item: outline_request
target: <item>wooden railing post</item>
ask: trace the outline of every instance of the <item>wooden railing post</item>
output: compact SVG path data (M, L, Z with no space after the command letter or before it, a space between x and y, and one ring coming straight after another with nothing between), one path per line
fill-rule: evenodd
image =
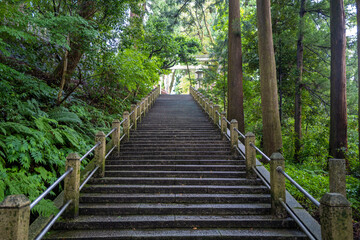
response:
M132 104L131 107L131 112L133 112L133 114L131 116L131 121L134 125L134 130L138 129L137 128L137 111L136 107L138 107L134 104Z
M280 201L281 199L284 203L286 201L285 188L285 176L277 171L277 168L280 167L284 170L285 170L285 162L283 156L279 153L273 153L270 158L271 159L270 164L270 174L271 196L271 206L272 214L278 218L282 218L286 217L287 214Z
M245 154L246 168L246 172L247 178L256 178L256 174L253 170L253 166L254 168L256 165L256 151L251 145L250 147L250 143L253 143L255 146L255 136L252 132L248 132L245 136Z
M6 240L24 240L28 239L28 235L30 219L30 202L25 195L10 195L5 197L4 201L0 203L0 233L1 239Z
M213 118L213 122L214 120L215 125L219 125L219 115L216 113L220 111L220 106L218 105L214 105Z
M112 128L116 128L116 129L112 134L112 141L114 146L116 146L116 151L118 156L120 153L120 139L121 135L120 135L121 130L120 121L117 119L115 119L112 124ZM136 121L135 122L136 124Z
M227 134L227 127L226 116L226 112L222 111L224 112L221 112L221 131L223 138L224 141L226 139L225 134Z
M125 119L124 124L123 122L123 127L125 135L126 135L125 137L126 141L129 141L130 135L130 125L129 112L127 111L126 110L123 114L123 119Z
M78 216L79 214L79 201L80 189L79 191L80 183L80 164L81 164L79 155L76 153L71 153L67 156L66 161L66 171L73 167L73 171L65 177L64 182L64 204L68 202L70 200L72 201L65 211L63 215L64 218L74 218Z
M95 144L99 143L98 142L102 143L94 150L94 157L96 162L99 167L99 169L96 173L97 176L100 177L104 177L105 169L105 164L106 146L106 140L104 132L100 131L96 134L95 139Z
M352 212L349 201L340 193L327 193L320 199L320 212L321 234L323 240L352 240L353 238Z
M329 159L329 177L330 193L339 193L343 195L346 199L346 174L345 159Z
M235 131L235 127L237 130L238 126L238 121L236 119L232 119L230 123L230 134L231 146L233 154L236 154L236 148L238 144L238 133L239 132Z

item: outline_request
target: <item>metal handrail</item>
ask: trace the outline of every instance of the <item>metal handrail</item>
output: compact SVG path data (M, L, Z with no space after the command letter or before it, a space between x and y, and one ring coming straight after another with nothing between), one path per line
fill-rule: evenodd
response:
M129 128L131 129L134 125L135 124L131 124Z
M265 179L264 177L258 170L254 165L252 168L257 175L267 187L269 189L271 189L271 187Z
M96 166L96 167L89 175L84 181L79 188L79 190L80 192L85 185L90 179L99 168L99 166Z
M80 162L82 162L91 152L95 150L95 148L101 145L101 142L100 141L98 142L85 154L80 158Z
M105 161L107 158L112 152L116 147L115 145L113 148L109 150L109 151L105 156Z
M123 134L120 139L120 141L127 135L125 134Z
M256 150L269 162L272 160L264 153L252 143L250 143L250 146L254 148Z
M231 140L230 136L226 133L224 133L224 135L230 142Z
M106 138L112 134L117 128L117 127L113 128L105 137Z
M228 121L224 116L223 119L228 123L226 124L231 125L230 121Z
M56 221L62 214L70 204L71 204L72 200L69 200L68 202L64 204L64 205L57 214L46 226L41 232L35 239L36 240L41 240L50 229L52 226Z
M283 169L280 166L275 169L278 171L278 172L283 174L293 185L309 199L315 206L320 207L320 203L312 196L303 188L294 180L286 173L285 173Z
M128 115L131 116L134 112L135 110L134 110Z
M317 240L309 231L306 227L293 212L281 198L280 201L281 205L285 208L288 213L295 221L304 232L309 238L311 240Z
M30 210L34 208L46 195L50 193L50 191L58 185L67 175L73 171L73 168L70 168L62 175L46 190L36 199L30 204Z
M240 132L237 128L234 128L235 131L244 139L245 139L245 135Z
M246 157L245 156L240 149L236 146L235 148L241 156L245 159Z
M124 119L120 122L120 125L124 123L126 120L126 118Z

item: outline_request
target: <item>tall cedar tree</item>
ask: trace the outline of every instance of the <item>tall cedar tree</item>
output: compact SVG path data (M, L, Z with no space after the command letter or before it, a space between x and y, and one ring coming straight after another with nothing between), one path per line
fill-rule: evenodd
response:
M236 119L238 122L239 130L244 133L244 121L243 98L243 84L242 61L241 34L240 15L240 4L239 0L229 0L229 11L228 42L228 85L228 116L227 116L229 120Z
M343 0L330 0L330 20L331 42L331 75L330 79L331 85L330 97L331 101L330 112L330 146L329 153L331 157L344 159L347 149L347 114L346 91L346 68L345 53L346 47L345 24L345 17ZM346 163L348 168L349 168L348 160Z
M359 145L358 143L359 153L359 162L360 160L360 70L359 72L360 66L360 0L356 0L357 16L357 44L358 62L358 125Z
M299 35L297 43L297 76L295 84L295 122L294 126L295 132L295 149L294 158L296 162L300 162L300 158L299 154L301 149L301 142L302 134L301 125L302 127L301 120L301 114L302 110L301 105L301 89L303 69L303 49L304 27L304 16L306 12L305 7L306 0L301 0L300 12L299 13L300 17L299 30Z
M282 140L280 120L279 112L278 93L276 74L276 68L273 44L272 30L270 6L270 0L257 0L257 15L258 37L259 42L258 43L259 58L260 72L261 96L263 131L264 152L269 156L275 152L281 151L282 145Z

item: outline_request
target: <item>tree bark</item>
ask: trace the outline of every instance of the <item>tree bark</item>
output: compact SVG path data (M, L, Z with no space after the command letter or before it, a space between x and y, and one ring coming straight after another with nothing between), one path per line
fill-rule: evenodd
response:
M74 72L81 59L83 55L82 45L84 44L88 44L89 43L84 43L83 39L79 36L73 36L70 40L70 51L68 52L67 73L67 79L65 80L68 80ZM79 16L87 20L91 20L96 12L97 11L96 6L96 2L94 1L90 1L84 0L78 2L79 10L78 15L79 13ZM53 73L53 75L55 79L59 79L61 78L64 66L64 61L61 61L55 69Z
M282 145L282 140L278 100L278 92L276 74L276 68L273 44L270 5L270 0L257 0L257 14L258 36L259 41L258 46L259 56L260 74L261 96L262 112L263 130L264 152L269 156L275 152L281 151Z
M295 162L300 162L301 160L299 155L301 150L301 143L302 135L301 124L302 126L301 119L302 110L301 103L301 88L303 69L303 51L304 25L303 18L305 14L305 6L306 0L301 0L300 12L299 13L300 17L299 28L299 35L297 43L297 71L298 75L295 81L295 112L294 119L295 121L294 126L295 134L294 145L295 149L294 154L294 158Z
M60 105L62 101L61 102L62 92L63 92L66 81L67 70L68 62L68 50L66 50L63 59L63 69L61 81L60 86L59 93L58 91L57 103L58 107ZM69 35L68 37L68 43L69 41Z
M243 84L242 61L241 34L240 15L240 4L239 0L229 0L229 15L228 38L229 43L228 48L228 107L227 116L229 120L236 119L238 122L239 130L244 133L245 127L244 121L243 98Z
M330 109L330 140L329 142L330 146L329 153L331 157L344 159L347 149L347 115L346 92L346 70L345 53L346 47L345 24L345 17L343 0L330 0L330 19L331 41L331 75L330 80L331 84L330 97L331 102ZM348 161L346 161L347 167L349 169Z
M357 43L358 61L358 128L359 142L358 146L359 154L359 162L360 160L360 69L359 71L360 67L360 0L356 0L357 18Z
M174 82L175 81L176 69L174 70L173 71L171 82L169 88L169 94L171 94Z

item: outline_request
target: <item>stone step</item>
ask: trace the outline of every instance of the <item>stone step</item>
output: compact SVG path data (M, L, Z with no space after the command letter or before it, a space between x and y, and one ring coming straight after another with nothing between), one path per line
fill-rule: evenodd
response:
M90 185L85 186L82 190L83 193L126 193L130 194L135 193L180 193L184 194L188 193L201 194L269 194L269 189L263 185L259 186L249 185L234 186L220 185L154 185L132 184L125 185L113 184L108 184L104 185L100 184Z
M64 230L103 229L141 229L172 228L186 228L190 229L197 228L257 228L255 229L264 228L296 228L295 224L293 220L289 218L281 219L275 219L269 215L262 215L264 216L254 215L212 216L182 215L165 215L119 216L88 216L81 216L75 220L71 220L67 222L62 221L57 223L54 229L57 230Z
M230 143L225 141L219 140L221 141L198 141L194 142L182 141L174 141L170 140L168 141L156 142L146 141L130 142L122 143L121 145L121 149L125 147L129 147L139 149L143 147L143 148L150 147L165 147L186 148L194 148L199 149L203 148L205 149L213 147L222 148L222 147L226 148L230 148Z
M140 185L138 184L157 185L222 185L226 186L249 185L263 185L262 181L259 179L234 178L173 178L159 177L155 178L147 177L106 177L102 178L95 178L91 179L89 183L92 184L133 184Z
M233 165L237 164L241 165L245 165L245 161L243 160L211 160L205 159L201 160L197 159L197 160L192 159L176 160L156 160L152 159L148 160L116 160L115 161L114 156L110 156L106 161L106 164L111 165L172 165L205 165L227 165L225 164Z
M231 153L232 152L226 151L220 151L222 150L214 151L209 151L211 150L205 151L191 151L187 150L179 151L167 151L169 150L158 151L150 150L146 151L140 148L138 151L120 151L120 153L119 157L124 156L128 156L147 155L155 155L159 156L166 155L184 155L189 156L193 155L197 156L200 155L230 155Z
M148 171L152 170L157 171L243 171L246 169L245 166L235 165L173 165L175 164L169 165L123 165L120 163L122 165L106 165L105 170L108 171L118 171L135 170L144 171L144 170Z
M204 159L209 160L234 160L234 157L230 155L218 155L212 156L214 155L201 155L197 156L193 155L148 155L128 156L117 156L115 157L114 155L109 159L114 160L145 160L143 159L150 160L172 160L170 159L177 160L187 160L187 159L191 160L195 158L195 159L199 160Z
M192 177L203 178L237 178L246 177L246 172L234 171L105 171L105 176L108 177L189 177L194 178Z
M270 203L270 194L110 194L88 193L82 193L80 199L80 203Z
M282 229L264 228L260 229L246 228L230 229L226 228L206 229L194 229L163 229L139 230L135 229L123 230L73 230L62 232L55 232L46 239L53 240L91 240L126 240L130 239L167 240L178 240L201 239L205 240L210 239L214 240L218 239L245 240L302 240L307 239L306 234L294 229Z
M134 141L146 139L151 140L158 141L171 139L172 140L194 140L192 141L201 140L219 140L223 138L219 135L219 136L210 135L208 136L204 135L200 135L202 136L133 136L131 137L131 141Z
M194 146L190 145L186 146L180 146L176 144L172 145L155 145L155 144L150 146L148 145L145 146L140 144L136 145L132 144L134 145L122 145L120 149L121 149L121 152L132 151L137 151L141 149L143 151L195 151L193 150L201 151L220 151L218 150L225 151L230 151L231 149L229 145L230 144L228 144L221 146L215 146L211 145L207 146L198 145Z
M245 203L241 204L229 204L231 203L223 204L184 204L178 203L174 204L160 203L108 203L106 204L82 203L79 208L80 215L155 215L168 215L172 214L181 215L259 215L270 214L272 205L263 203L255 203L249 204Z

